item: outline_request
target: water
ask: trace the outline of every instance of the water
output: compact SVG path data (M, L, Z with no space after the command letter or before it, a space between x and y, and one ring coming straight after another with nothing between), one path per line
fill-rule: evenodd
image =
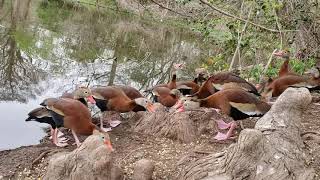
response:
M47 125L34 122L25 122L28 112L39 105L44 98L59 96L66 91L71 91L77 84L88 85L107 85L114 78L114 84L123 84L132 86L141 90L161 82L168 81L171 67L173 63L186 63L188 67L178 74L179 78L192 78L194 68L201 64L201 60L206 59L210 53L211 46L204 43L202 38L184 28L172 27L161 24L156 24L140 18L119 14L98 15L88 11L83 10L73 11L52 5L46 8L40 7L38 3L33 3L29 13L30 17L28 23L19 21L15 23L9 19L0 26L0 45L5 45L0 50L0 111L1 115L0 138L0 150L14 148L25 145L37 144L45 134L41 127L47 127ZM112 65L116 71L111 71ZM114 58L118 58L115 64Z

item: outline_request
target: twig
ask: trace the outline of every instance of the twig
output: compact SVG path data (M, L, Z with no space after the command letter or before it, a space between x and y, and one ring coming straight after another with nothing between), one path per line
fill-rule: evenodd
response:
M216 152L213 152L205 151L197 150L192 151L195 153L202 154L212 154Z
M55 153L60 151L62 150L53 150L51 149L43 152L36 158L32 161L32 166L34 166L34 165L39 163L39 161L49 153Z
M229 71L231 71L235 61L237 53L239 57L239 65L240 63L240 49L242 38L247 27L248 23L248 21L247 21L242 29L242 30L238 39L238 41L237 46L232 59L229 69ZM252 11L252 7L250 7L250 11L249 11L247 19L250 19Z
M304 132L303 132L299 135L303 136L307 134L312 134L320 136L320 133L315 131L306 131Z
M149 0L154 3L160 7L164 9L168 10L179 15L193 19L195 19L193 17L185 14L183 14L179 12L173 10L173 9L166 7L163 5L153 0Z
M198 0L208 6L212 9L226 16L239 20L244 22L248 22L250 24L265 30L272 32L279 33L279 30L273 29L271 29L259 24L257 24L246 19L241 18L229 13L218 8L213 6L208 2L204 0ZM298 30L282 30L282 32L296 32L300 30Z
M281 30L281 28L282 30L281 25L279 21L277 13L274 7L273 8L274 13L277 26L279 31L280 37L280 47L282 50L283 46L283 35Z
M268 61L265 67L264 68L263 73L261 77L262 77L260 80L260 81L264 78L268 68L270 66L274 53L278 50L276 49L275 49L270 56Z

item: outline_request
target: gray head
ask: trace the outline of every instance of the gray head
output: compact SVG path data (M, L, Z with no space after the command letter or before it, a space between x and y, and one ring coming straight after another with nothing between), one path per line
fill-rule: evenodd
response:
M138 105L143 106L144 108L150 112L155 112L155 109L152 102L150 102L152 101L146 98L140 97L142 98L138 98L134 99L134 102Z
M180 99L182 102L185 110L190 110L200 108L200 103L199 101L194 99L191 97L184 97Z
M172 89L170 92L170 94L178 98L179 98L183 95L181 93L178 89Z

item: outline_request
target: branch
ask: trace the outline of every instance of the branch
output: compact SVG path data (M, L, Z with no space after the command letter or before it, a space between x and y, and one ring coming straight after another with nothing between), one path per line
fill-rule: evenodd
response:
M248 21L247 21L244 26L239 36L237 46L232 59L229 69L229 71L231 71L236 58L237 53L239 57L239 65L240 63L240 49L242 38L244 34L248 24ZM252 7L250 7L250 8L247 19L250 19L252 11Z
M280 37L280 47L282 50L283 46L283 35L281 30L281 28L282 30L281 25L279 21L277 13L274 7L273 10L277 26L279 31Z
M265 67L264 68L263 73L261 77L260 81L264 78L268 68L270 66L274 53L278 50L276 49L275 49L270 56L268 61Z
M154 3L160 7L164 9L168 10L181 16L187 17L193 19L195 19L193 17L185 14L183 14L179 12L173 10L173 9L166 7L163 5L153 0L149 0Z
M250 24L265 30L272 32L279 33L279 30L273 29L271 29L259 24L257 24L246 19L241 18L229 13L218 8L213 6L208 2L203 0L198 0L208 6L212 9L226 16L239 20L244 22L248 22ZM282 32L296 32L300 30L298 30L282 30Z

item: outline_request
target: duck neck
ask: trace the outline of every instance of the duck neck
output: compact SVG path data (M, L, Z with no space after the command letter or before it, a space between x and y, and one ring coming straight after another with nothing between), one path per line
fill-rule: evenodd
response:
M129 111L132 111L137 105L137 103L133 100L132 100L128 103L128 107L127 105Z
M279 73L280 76L289 72L289 57L286 57L285 60L280 68Z

